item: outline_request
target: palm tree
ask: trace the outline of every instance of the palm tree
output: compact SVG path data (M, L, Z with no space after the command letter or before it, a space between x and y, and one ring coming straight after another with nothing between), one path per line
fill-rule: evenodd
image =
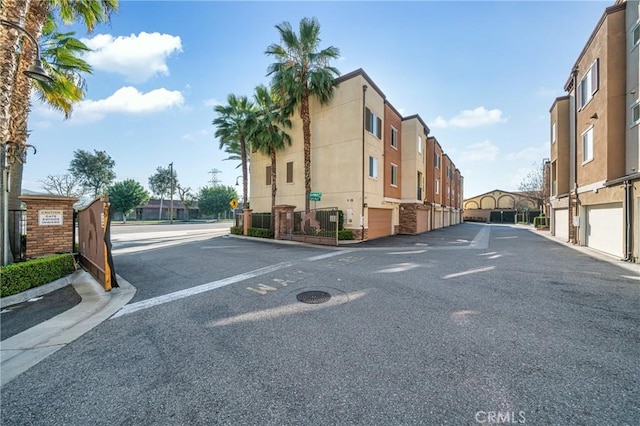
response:
M216 127L215 136L219 139L220 149L237 144L239 147L242 169L243 187L243 198L244 208L248 208L247 196L248 190L248 172L247 168L248 162L248 157L247 153L250 145L255 118L255 105L245 96L237 96L233 94L229 94L227 100L227 105L216 105L215 110L218 115L211 123Z
M235 167L238 168L242 166L242 161L239 143L234 142L229 144L225 145L224 150L230 156L222 160L225 161L229 160L233 161L237 161L240 163ZM247 151L247 164L250 165L250 158Z
M339 49L332 46L319 50L320 37L319 39L320 25L316 18L303 18L299 25L299 35L294 32L289 22L284 22L276 26L281 38L282 45L273 44L268 47L265 53L274 57L277 62L270 65L267 74L272 76L271 86L278 95L287 100L291 112L298 106L303 126L305 185L305 211L309 211L310 205L309 197L311 190L311 120L309 109L309 96L315 96L322 105L328 103L332 97L335 84L335 78L340 74L337 69L329 65L330 60L339 58Z
M83 43L73 37L73 33L62 34L56 31L54 11L66 25L76 20L82 20L88 31L92 31L96 24L107 21L113 11L117 8L118 0L86 0L82 1L62 0L30 1L25 14L25 30L39 41L44 35L45 43L42 56L44 65L54 80L51 84L35 82L22 73L32 64L36 54L36 47L30 42L20 44L20 52L10 86L9 111L5 141L11 141L11 153L13 162L10 179L11 184L8 203L9 209L19 209L21 204L18 197L21 193L23 165L26 153L28 133L27 125L30 108L30 95L32 87L38 92L38 97L54 108L63 112L66 119L71 115L72 104L84 98L85 92L84 80L81 76L81 72L91 72L90 66L80 58L81 54L89 50ZM21 6L17 0L3 1L3 8L10 6L17 10ZM15 252L18 237L15 232L10 232L10 243ZM18 46L19 38L13 45Z
M8 27L0 25L0 135L0 142L4 145L9 138L9 111L14 80L16 72L16 60L18 53L18 42L22 35L19 31ZM23 22L26 14L27 4L27 0L0 0L0 19L6 20L15 23Z
M275 221L275 206L277 189L276 182L277 173L276 170L276 153L285 149L287 145L291 145L291 139L290 135L286 133L284 129L291 128L291 121L288 117L289 115L278 98L264 86L261 85L256 87L254 97L257 107L254 138L256 149L263 154L270 156L271 162L271 214L270 229L272 234L274 233Z

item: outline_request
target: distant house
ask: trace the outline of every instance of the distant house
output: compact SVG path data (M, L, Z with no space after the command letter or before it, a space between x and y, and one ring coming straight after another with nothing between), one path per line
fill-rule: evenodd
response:
M135 216L131 219L140 220L169 220L170 218L171 200L162 200L162 213L160 216L160 199L151 198L146 205L137 207L135 211ZM173 219L182 220L199 218L200 214L197 205L191 207L187 210L180 200L173 199Z
M535 198L530 196L525 192L510 192L497 189L463 200L464 211L463 216L464 221L488 222L501 223L513 223L520 221L532 222L534 217L538 216L540 212L538 204ZM518 219L515 215L519 215Z

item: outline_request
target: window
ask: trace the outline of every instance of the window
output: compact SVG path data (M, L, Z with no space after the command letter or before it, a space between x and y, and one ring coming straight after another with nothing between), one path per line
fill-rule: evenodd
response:
M369 156L369 177L376 179L378 178L378 171L377 173L378 165L378 161L377 157Z
M366 109L366 130L373 134L380 139L381 137L381 131L382 123L380 118L378 117L367 108Z
M440 156L436 153L434 153L434 165L436 169L439 169L440 167L440 160L441 160Z
M418 136L418 154L422 154L422 136Z
M391 163L390 178L390 185L396 187L397 185L397 165Z
M286 183L293 183L293 162L287 162L286 169Z
M593 97L593 96L598 89L599 73L599 60L597 59L591 66L588 70L585 75L582 79L579 86L579 102L580 108L584 107Z
M391 127L391 139L390 143L392 147L397 149L397 138L398 130L393 127Z
M552 125L552 141L551 139L552 144L556 142L557 138L557 135L556 122L553 122Z
M423 180L423 176L421 172L417 172L417 200L423 200L423 193L422 195L423 189L422 185Z
M631 107L631 124L632 126L637 124L640 123L640 102L638 103L637 103Z
M451 179L451 170L450 166L447 166L447 178L450 179Z
M435 182L435 193L436 195L439 194L439 179L436 179Z
M272 183L271 177L272 173L272 168L271 166L267 166L266 169L266 185L271 185Z
M632 33L632 47L634 47L638 45L640 41L640 23L639 23L633 28Z
M593 126L586 131L582 135L583 160L583 163L593 160Z

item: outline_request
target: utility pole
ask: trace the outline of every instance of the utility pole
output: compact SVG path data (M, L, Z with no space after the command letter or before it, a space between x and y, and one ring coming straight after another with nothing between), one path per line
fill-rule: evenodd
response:
M173 224L173 198L175 182L173 168L173 162L171 162L169 166L170 172L170 177L171 181L170 190L171 194L170 195L170 224Z

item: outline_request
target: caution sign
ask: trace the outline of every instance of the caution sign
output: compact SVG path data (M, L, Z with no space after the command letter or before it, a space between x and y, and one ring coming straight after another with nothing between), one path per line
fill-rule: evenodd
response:
M238 205L238 201L236 199L232 199L229 204L230 205L232 209L236 209Z

